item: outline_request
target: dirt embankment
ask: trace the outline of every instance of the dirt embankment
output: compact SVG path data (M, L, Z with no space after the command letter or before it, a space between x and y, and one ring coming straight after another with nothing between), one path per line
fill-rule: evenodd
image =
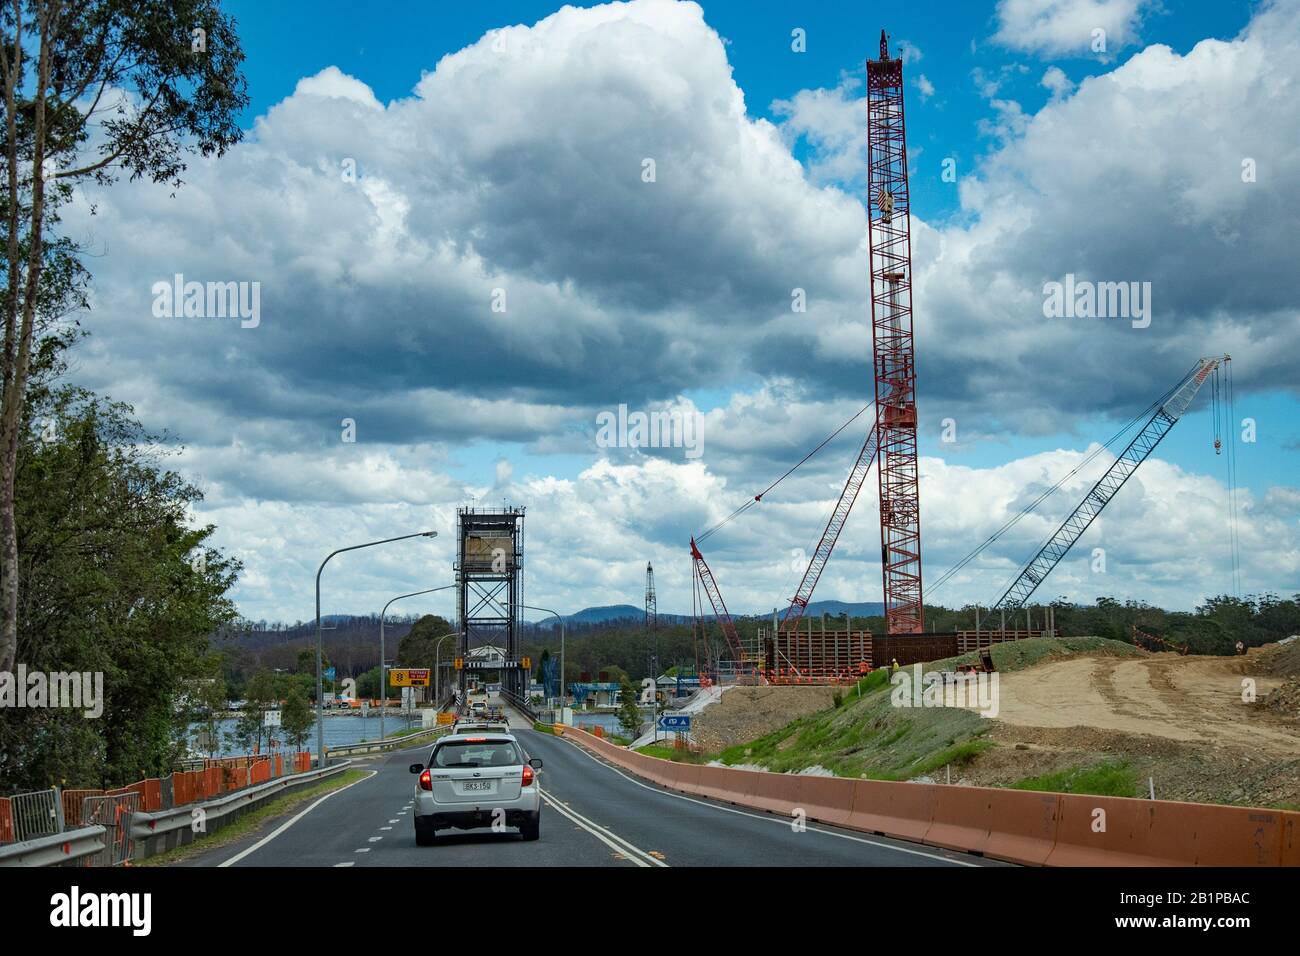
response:
M997 717L980 719L971 709L944 708L900 709L891 705L887 686L832 709L830 688L750 688L728 692L730 703L703 744L711 752L744 742L735 752L778 771L824 766L841 775L940 780L987 786L1026 786L1142 797L1153 783L1158 798L1266 806L1300 806L1300 641L1254 649L1240 657L1181 656L1171 653L1151 654L1126 644L1094 638L1028 641L994 648L999 680ZM926 670L952 668L956 660L926 665ZM711 708L697 719L702 730L707 727Z
M707 707L693 719L692 735L707 753L717 753L728 747L757 739L785 726L797 718L832 707L834 688L823 686L775 686L755 687L739 686L727 690L716 703Z

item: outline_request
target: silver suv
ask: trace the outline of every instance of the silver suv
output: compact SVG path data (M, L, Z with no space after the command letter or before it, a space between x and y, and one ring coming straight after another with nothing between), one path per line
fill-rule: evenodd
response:
M517 739L509 733L469 730L444 736L435 745L426 763L411 763L409 772L419 775L415 789L414 823L417 846L432 846L438 829L463 829L517 827L525 842L539 838L541 800L536 771L541 770L542 762L539 758L527 759Z

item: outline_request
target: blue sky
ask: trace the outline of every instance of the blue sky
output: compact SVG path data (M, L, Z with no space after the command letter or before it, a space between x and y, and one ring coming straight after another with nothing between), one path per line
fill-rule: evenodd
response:
M1285 590L1300 579L1295 222L1300 210L1299 108L1280 92L1297 84L1297 1L1160 3L1155 0L1036 0L878 5L751 2L656 3L564 12L553 2L395 5L234 1L250 94L247 141L222 160L195 164L174 199L137 184L102 197L98 216L66 219L104 240L96 268L97 314L80 366L87 384L135 404L146 424L183 439L182 468L209 492L200 515L248 568L235 597L252 617L305 618L313 560L343 541L453 523L456 505L507 498L530 506L531 595L563 609L637 601L645 560L655 561L665 612L690 607L684 540L770 481L868 399L870 347L863 260L861 73L884 25L906 63L922 454L931 462L922 510L928 574L938 574L994 528L1024 486L1067 471L1079 454L1161 393L1199 356L1233 351L1238 415L1258 421L1258 443L1239 446L1240 483L1250 491L1251 589ZM1090 542L1112 548L1119 572L1101 583L1063 564L1054 587L1083 601L1103 592L1187 607L1224 588L1225 458L1213 455L1207 389ZM850 428L764 514L719 540L719 575L736 607L768 608L790 572L785 552L816 537L862 436ZM261 280L266 321L252 333L137 320L147 278L175 273ZM1042 319L1041 283L1069 273L1154 283L1157 319L1150 330ZM669 406L683 399L707 414L706 454L696 462L668 450L645 456L596 449L593 420L602 409ZM451 556L440 539L427 572L399 556L358 555L332 610L361 610L447 574ZM863 499L817 597L878 601L874 501ZM953 584L944 601L988 599L1046 531L1038 526L989 559L982 578ZM642 155L657 155L663 177L651 190L636 182ZM510 290L510 316L484 314L492 286ZM808 316L792 320L788 295L792 285L809 287ZM1093 20L1107 24L1108 50L1088 50ZM1241 156L1259 159L1258 184L1237 177ZM358 420L358 443L339 445L341 418ZM938 441L944 417L957 419L958 445ZM342 157L360 164L357 183L339 183ZM505 26L506 49L491 50L487 34ZM940 177L945 158L957 161L958 183ZM806 53L792 51L792 30L805 30Z

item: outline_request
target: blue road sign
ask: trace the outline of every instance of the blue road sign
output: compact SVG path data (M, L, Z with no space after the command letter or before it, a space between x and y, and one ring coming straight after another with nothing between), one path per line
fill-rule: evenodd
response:
M323 671L323 678L332 682L335 678L336 672L334 667L329 667Z
M659 720L659 725L661 729L668 731L686 732L690 730L691 724L691 719L690 715L666 715L661 716Z

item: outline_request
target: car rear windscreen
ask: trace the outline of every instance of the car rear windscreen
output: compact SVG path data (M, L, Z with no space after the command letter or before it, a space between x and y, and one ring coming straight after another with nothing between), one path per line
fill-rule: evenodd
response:
M489 740L482 741L450 741L439 746L433 753L431 766L446 769L512 766L522 763L514 743L508 740Z

